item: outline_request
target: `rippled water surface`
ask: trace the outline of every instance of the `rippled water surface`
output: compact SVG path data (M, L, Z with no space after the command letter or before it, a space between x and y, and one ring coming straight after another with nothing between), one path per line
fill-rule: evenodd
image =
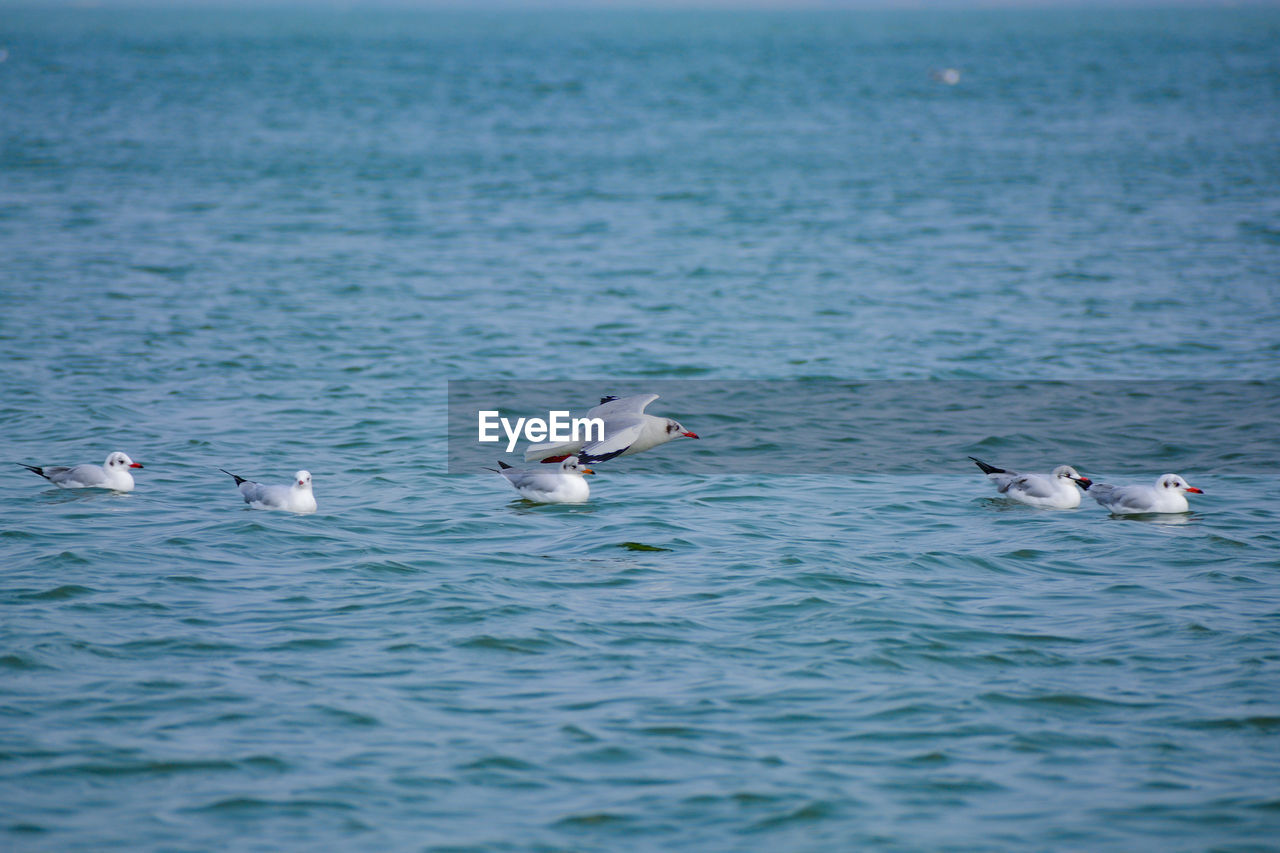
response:
M0 23L0 443L6 463L98 462L119 448L145 464L132 494L57 490L13 464L0 476L0 847L9 850L1272 850L1280 833L1280 539L1275 367L1280 347L1280 18L1274 11L775 14L506 14L9 10ZM559 380L573 408L662 382L660 409L703 436L602 465L586 505L532 506L489 472L450 473L449 381ZM1095 505L1044 513L1000 499L965 456L1017 467L1072 463L1100 481L1139 482L1173 469L1204 490L1188 515L1118 520ZM321 509L307 517L248 509L217 466L269 482L310 469ZM782 426L754 431L746 411Z

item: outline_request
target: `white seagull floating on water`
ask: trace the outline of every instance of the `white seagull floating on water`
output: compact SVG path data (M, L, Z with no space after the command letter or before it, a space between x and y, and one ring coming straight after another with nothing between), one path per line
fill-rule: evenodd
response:
M643 409L659 398L659 394L643 394L624 397L604 396L598 405L587 413L587 418L599 418L604 422L603 437L598 440L543 443L530 446L525 452L525 461L557 462L576 454L581 462L592 464L608 460L618 456L632 455L681 437L699 439L697 434L684 428L680 423L672 419L645 414Z
M312 477L309 471L301 470L295 473L293 482L287 485L268 485L260 484L219 468L219 470L233 478L245 502L255 507L269 509L280 509L297 513L308 513L316 511L317 505L312 488Z
M486 469L501 474L524 499L540 503L578 503L588 500L590 489L583 475L596 473L590 468L582 466L577 456L570 456L562 461L557 470L528 470L518 469L499 461L500 469Z
M55 466L34 466L23 463L18 464L63 488L103 488L123 492L133 491L135 483L129 469L145 467L140 463L134 462L127 454L117 451L109 454L104 465L82 464L71 467Z
M1058 466L1049 475L1021 473L996 467L970 456L991 482L995 484L999 492L1015 500L1038 508L1067 509L1079 506L1081 499L1080 486L1088 490L1092 481L1080 475L1073 467L1065 465Z
M1094 497L1097 502L1114 514L1184 513L1189 511L1189 505L1185 493L1203 494L1201 489L1190 486L1181 476L1174 474L1165 474L1158 479L1154 486L1132 485L1121 486L1099 483L1088 488L1088 494Z

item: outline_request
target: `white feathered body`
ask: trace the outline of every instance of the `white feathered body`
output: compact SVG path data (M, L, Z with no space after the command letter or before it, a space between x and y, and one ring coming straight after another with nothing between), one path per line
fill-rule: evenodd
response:
M643 409L660 396L656 394L644 394L612 399L607 399L587 413L587 418L599 418L603 423L603 435L601 439L536 444L527 448L524 457L526 461L536 461L570 455L577 455L588 461L600 460L636 454L684 436L698 437L668 418L645 414Z
M292 483L287 485L278 484L268 485L251 481L221 469L235 479L238 490L246 503L256 508L283 510L296 513L309 513L317 511L317 504L313 493L311 473L303 470L297 472Z
M498 471L524 499L539 503L581 503L589 499L590 489L584 475L594 473L592 469L580 466L577 457L571 456L561 462L560 467L528 470L514 468L501 463L502 468Z
M1180 513L1189 512L1190 506L1184 492L1141 485L1114 486L1109 484L1099 483L1093 485L1088 491L1095 500L1114 514Z
M1000 493L1020 502L1040 508L1059 509L1066 509L1078 507L1081 501L1081 491L1072 481L1056 477L1037 474L1023 474L1010 471L986 475Z
M131 467L143 468L126 454L118 451L110 454L103 465L83 464L69 467L59 466L40 467L27 465L23 466L62 488L101 488L122 492L132 491L135 487L135 482L130 472Z

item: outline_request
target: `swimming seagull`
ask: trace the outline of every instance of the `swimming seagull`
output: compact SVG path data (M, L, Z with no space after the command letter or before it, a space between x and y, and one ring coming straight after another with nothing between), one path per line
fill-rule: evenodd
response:
M499 461L500 469L486 469L501 474L516 490L526 500L542 503L574 503L587 501L590 491L584 475L596 473L590 468L582 466L577 456L570 456L562 461L558 470L528 470L518 469Z
M316 511L317 505L312 488L312 476L308 471L300 470L295 473L293 482L287 485L263 485L231 473L223 469L219 469L233 478L245 502L255 507L269 509L281 509L297 513L308 513Z
M53 466L42 467L16 463L57 485L66 488L103 488L123 492L133 491L135 483L129 469L145 467L140 463L134 462L127 454L118 451L110 453L101 467L93 464L82 464L71 467Z
M659 394L643 394L625 397L608 396L601 398L600 404L587 413L587 418L601 418L604 426L602 439L596 440L535 444L525 450L525 461L540 460L545 463L558 462L575 453L582 462L594 464L619 456L635 454L681 437L699 439L698 434L687 430L673 419L645 414L643 409L659 398Z
M1166 474L1160 477L1153 486L1131 485L1121 486L1099 483L1091 486L1087 491L1100 504L1114 514L1181 513L1189 511L1189 504L1184 493L1204 494L1201 489L1190 486L1180 475Z
M974 457L970 457L995 485L999 492L1020 502L1039 508L1064 509L1077 507L1082 499L1078 485L1088 490L1092 481L1082 476L1071 466L1063 465L1056 467L1050 475L1034 474L1025 474L993 466Z

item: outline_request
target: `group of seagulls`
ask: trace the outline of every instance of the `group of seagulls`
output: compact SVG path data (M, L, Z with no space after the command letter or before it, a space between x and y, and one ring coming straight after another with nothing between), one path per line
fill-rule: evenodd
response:
M537 503L582 503L589 498L590 488L584 477L595 474L590 465L642 452L681 437L700 438L673 419L646 414L645 409L660 396L655 393L623 397L605 396L587 415L603 421L603 434L591 440L532 444L524 453L525 460L560 464L552 469L518 469L500 461L498 469L488 469L503 476L523 499ZM1186 513L1189 509L1186 493L1204 494L1177 474L1163 474L1153 486L1095 483L1067 464L1058 466L1049 474L1024 473L995 466L974 457L970 457L1002 495L1021 503L1044 509L1071 509L1079 506L1083 491L1115 515ZM131 469L144 467L119 450L108 455L103 466L84 464L68 467L19 464L56 485L66 488L102 488L122 492L132 491L135 485ZM245 503L253 507L303 513L314 512L317 507L309 471L299 470L288 485L264 485L219 468L232 478Z
M71 467L18 464L58 486L65 488L101 488L119 492L130 492L136 487L130 468L144 469L143 464L134 461L125 453L117 451L108 455L103 466L82 464ZM233 478L240 493L246 503L258 508L279 509L300 513L314 512L317 506L312 489L311 474L303 469L295 473L293 482L287 485L263 485L220 469Z
M576 503L588 500L590 488L584 477L596 472L586 465L641 452L680 437L699 438L672 419L645 414L644 409L660 395L648 394L625 397L605 397L587 414L604 420L604 438L593 442L546 443L533 445L525 451L525 461L560 462L559 468L551 471L517 469L501 461L498 469L489 469L503 476L524 499L539 503ZM1095 483L1068 465L1057 466L1049 475L1023 473L998 467L970 456L1002 495L1037 508L1068 509L1080 506L1082 490L1115 515L1182 513L1189 511L1186 493L1203 494L1201 489L1190 486L1179 474L1162 474L1154 486Z
M1165 474L1158 478L1154 486L1138 485L1119 486L1094 482L1067 465L1058 466L1049 474L1028 474L996 467L974 457L970 457L1001 493L1014 500L1034 507L1052 509L1068 509L1080 506L1082 490L1115 515L1183 513L1190 511L1186 493L1203 494L1202 490L1191 486L1178 474Z
M583 476L595 473L588 465L641 452L680 437L699 438L674 420L645 414L644 409L660 396L654 393L627 397L604 397L587 415L603 421L603 433L592 440L537 444L526 450L525 459L559 464L558 468L546 470L520 470L500 461L498 470L524 499L540 503L576 503L588 500L590 489ZM58 486L66 488L101 488L119 492L133 491L135 484L130 468L144 468L124 453L116 451L107 456L104 466L83 464L72 467L20 465ZM255 508L283 510L296 513L316 512L317 506L312 487L312 475L306 470L297 471L291 484L264 485L219 468L233 480L245 503Z

